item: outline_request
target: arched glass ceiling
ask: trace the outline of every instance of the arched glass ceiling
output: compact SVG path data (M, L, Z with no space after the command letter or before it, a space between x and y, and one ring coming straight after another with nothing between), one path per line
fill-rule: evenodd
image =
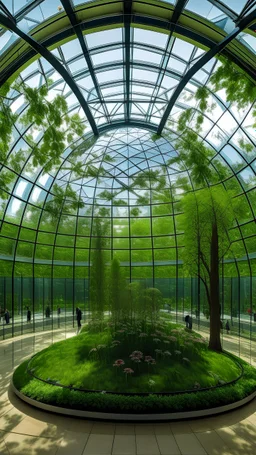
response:
M190 106L196 106L193 94L199 85L206 85L211 89L208 81L218 62L213 57L192 76L175 101L166 119L164 137L154 142L142 127L156 131L177 88L191 68L212 48L235 28L235 22L239 21L238 10L230 11L228 2L200 2L211 9L195 11L199 3L194 1L161 2L107 2L106 9L111 4L113 11L106 15L102 2L73 3L78 7L76 17L81 29L73 23L70 1L56 2L29 2L23 12L18 13L16 1L1 3L3 15L13 21L9 13L16 14L17 25L22 29L31 14L43 10L48 23L40 25L36 22L25 32L46 50L51 47L52 61L46 56L34 60L35 51L42 49L27 46L25 36L22 41L15 35L13 43L6 41L7 49L2 53L0 78L2 82L22 65L19 76L32 87L40 87L48 77L54 81L49 97L62 93L66 98L70 111L77 112L87 127L86 133L90 138L92 126L86 115L85 107L89 109L99 133L107 133L98 139L92 150L84 144L84 138L74 138L74 144L68 144L60 167L47 172L32 165L32 151L26 138L28 132L19 120L26 107L23 96L15 91L9 92L7 101L19 116L13 130L13 138L7 167L14 174L8 193L3 201L2 246L5 246L10 258L21 262L62 261L66 253L63 247L74 243L76 236L83 237L75 245L89 254L93 220L101 207L111 211L102 217L110 220L110 251L127 250L120 258L123 262L132 260L128 248L133 248L131 243L133 217L146 217L149 228L143 228L144 248L151 251L151 258L144 261L151 265L151 260L178 261L176 249L182 247L182 237L178 227L178 212L179 178L183 176L180 168L165 169L170 200L161 201L153 187L149 202L144 197L151 183L149 179L145 189L128 189L129 182L136 174L164 165L166 155L175 153L176 121L183 110ZM238 196L247 198L248 214L235 229L234 239L242 244L241 260L252 258L255 252L253 232L255 215L255 131L250 110L242 111L226 102L225 92L211 94L215 107L210 115L205 111L201 135L216 152L212 165L220 161L231 170L224 185L235 184ZM64 189L68 182L85 202L88 211L64 212L53 228L48 222L44 205L53 195L55 182ZM242 44L243 32L255 39L250 28L239 34L223 51L235 60L241 58L240 64L252 75L255 65L253 50ZM78 145L80 149L76 156L84 170L94 156L94 165L107 167L108 173L104 178L85 180L69 171L68 164ZM172 232L156 233L150 217L166 215L172 220ZM26 153L21 173L11 166L11 158L20 148ZM209 14L217 9L231 27L227 30ZM241 137L254 147L253 152L247 153L239 146ZM75 83L83 99L82 105L70 87L70 80ZM253 2L243 2L245 16L252 13ZM102 153L109 153L113 160L108 164L102 162ZM125 223L114 230L116 218L126 219ZM84 251L75 258L77 263L85 261ZM126 237L126 246L113 238ZM45 244L45 248L36 246L41 253L34 249L33 243ZM134 130L112 130L129 125ZM62 75L56 70L56 61L63 69ZM163 236L162 243L154 243L157 236ZM40 141L41 137L34 129L34 138ZM200 24L202 32L197 31L194 24ZM153 255L153 248L159 249L157 256ZM160 250L166 247L166 258ZM89 227L84 231L88 218ZM138 8L132 17L133 8ZM252 16L248 24L252 27ZM4 11L3 4L10 10ZM3 29L2 38L7 36ZM158 12L158 18L151 15ZM203 15L201 19L194 12ZM188 28L192 23L195 29ZM144 250L141 242L139 249ZM7 238L10 245L7 249Z
M71 109L80 105L94 134L98 134L106 127L110 126L115 122L128 124L132 121L141 122L161 132L174 105L179 92L183 89L186 83L205 84L214 66L213 57L221 51L237 62L250 74L255 74L256 60L254 50L254 36L255 8L252 1L233 2L181 0L167 2L145 1L73 2L69 0L55 1L50 0L38 1L7 0L1 3L0 21L6 28L1 30L1 65L0 82L21 71L21 76L33 85L42 83L45 77L51 77L55 83L55 88L65 94ZM28 66L29 61L38 54L44 57Z
M189 176L189 172L174 165L170 166L166 165L169 159L175 155L175 139L171 142L163 137L153 142L151 133L136 127L113 130L100 137L94 145L86 149L82 143L71 152L67 152L60 167L49 174L28 172L26 165L16 179L10 192L9 198L1 202L4 213L1 229L0 243L1 255L1 273L8 274L10 269L24 275L32 273L36 276L53 276L80 277L87 276L96 233L96 224L99 219L103 229L105 254L109 261L115 254L127 270L127 276L131 278L146 277L151 279L177 275L177 269L181 264L183 241L183 235L180 220L181 207L179 203L182 191L180 186L181 178ZM242 274L248 274L248 261L255 259L255 212L255 154L249 158L232 141L220 149L210 165L215 166L218 159L231 169L224 184L228 187L236 188L236 194L247 201L247 215L232 228L230 235L239 248L240 256L236 258ZM52 217L45 205L53 200L56 185L64 189L69 185L80 196L84 203L82 208L70 208L68 198L65 199L57 216ZM86 176L87 166L94 166L99 172L94 178ZM231 254L224 259L225 267L231 267L234 260ZM80 170L79 175L70 166L74 156ZM154 173L159 173L163 178L161 188L159 186L159 177L154 181ZM188 191L193 190L193 181L189 180Z

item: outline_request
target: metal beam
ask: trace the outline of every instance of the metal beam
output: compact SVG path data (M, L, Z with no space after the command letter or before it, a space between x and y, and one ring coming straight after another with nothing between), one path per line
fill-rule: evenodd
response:
M8 52L8 61L10 63L0 74L0 84L3 83L28 60L37 54L33 49L24 51L16 47L10 49ZM177 23L175 31L190 40L197 42L206 47L211 48L215 46L215 43L206 34L202 35L197 31ZM89 20L80 24L82 31L96 28L114 26L122 23L123 19L123 14L112 16L108 16L101 18ZM251 64L249 59L245 60L239 48L239 53L237 56L234 51L224 48L223 53L246 72L251 78L255 79L255 67ZM138 25L161 28L167 30L168 21L154 17L145 16L136 14L133 18L133 22ZM53 35L51 35L49 31L48 38L46 35L42 41L42 42L45 47L55 46L59 41L74 37L73 29L69 27ZM219 29L219 35L223 37L223 31ZM252 26L248 27L253 30ZM1 56L0 62L1 64L2 57Z
M208 0L208 1L225 14L233 20L236 21L238 18L238 14L234 12L231 8L227 7L226 5L221 2L220 2L217 0Z
M15 24L16 24L16 20L12 15L11 13L3 3L4 2L0 1L0 11L2 10L5 15Z
M98 135L98 130L94 119L86 101L79 88L74 80L67 71L64 67L48 49L39 43L30 36L25 33L16 26L12 21L2 14L0 12L0 23L6 28L11 30L19 36L25 41L38 53L44 57L63 78L73 92L77 98L91 126L92 130L95 135Z
M131 79L130 75L131 67L131 28L132 6L132 0L124 0L124 4L123 8L124 14L124 29L125 51L125 66L124 70L125 74L125 84L124 88L125 92L125 120L129 122L131 109L130 92L130 83Z
M93 65L89 51L85 42L81 27L77 20L75 11L74 10L72 4L70 0L60 0L70 21L78 39L82 49L89 71L91 77L97 93L99 100L103 107L106 118L109 117L107 108L102 97L101 90L98 83L95 73Z
M173 41L172 37L176 27L177 23L188 0L177 0L174 12L170 21L170 30L168 39L165 51L162 58L161 68L158 75L151 101L146 117L149 119L151 117L154 105L159 93L160 87L164 78L168 63L169 59L169 56L171 53L173 45Z
M194 75L200 69L215 56L223 50L243 29L247 27L251 24L253 20L256 20L256 9L247 16L241 19L236 28L219 43L216 45L200 58L197 62L184 76L169 101L158 128L158 134L161 134L162 131L170 114L172 109L180 94L190 80Z

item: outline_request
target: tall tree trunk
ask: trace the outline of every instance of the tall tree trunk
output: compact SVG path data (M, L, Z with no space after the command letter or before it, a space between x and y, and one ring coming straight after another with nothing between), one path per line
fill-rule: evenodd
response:
M215 351L220 352L222 351L220 336L220 306L219 283L219 256L218 233L217 224L213 222L212 229L211 243L210 260L210 335L209 348Z

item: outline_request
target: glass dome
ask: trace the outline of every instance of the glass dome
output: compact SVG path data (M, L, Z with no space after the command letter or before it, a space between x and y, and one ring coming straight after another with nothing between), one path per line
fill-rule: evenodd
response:
M1 167L0 174L9 176L8 188L2 189L0 248L0 294L5 306L11 307L14 315L12 329L6 336L23 331L21 322L26 306L33 306L34 328L41 328L43 324L44 306L50 301L54 308L61 302L71 316L77 303L87 308L89 291L90 259L94 246L96 220L101 219L107 263L114 257L118 257L128 280L144 280L148 286L160 288L165 298L171 298L178 318L190 304L193 310L203 305L205 296L197 278L184 276L182 260L183 232L180 223L181 208L180 199L184 191L181 179L188 177L187 192L194 191L195 184L188 168L168 162L179 153L176 146L180 134L177 128L178 117L188 108L200 109L194 95L198 87L208 87L213 110L204 112L200 137L214 153L209 165L217 172L219 163L226 168L225 189L236 188L236 197L246 200L248 210L232 229L232 238L241 246L239 257L225 256L222 265L222 295L223 315L232 312L243 315L254 305L255 295L255 146L256 136L251 106L242 110L228 101L225 90L214 91L209 77L221 66L218 57L220 53L238 65L251 77L255 77L255 6L247 1L136 1L94 1L46 0L42 1L4 0L0 6L0 83L19 81L39 90L50 78L52 83L48 96L50 102L59 94L65 97L70 114L78 114L86 133L66 141L60 164L53 166L34 166L33 149L28 139L29 132L39 145L45 132L31 124L25 126L21 119L29 107L22 94L13 84L4 102L16 116L7 161ZM68 187L82 200L75 208L66 196L57 215L47 210L59 187L64 194ZM21 150L24 158L20 168L15 167L15 157ZM240 141L245 141L253 149L247 153Z

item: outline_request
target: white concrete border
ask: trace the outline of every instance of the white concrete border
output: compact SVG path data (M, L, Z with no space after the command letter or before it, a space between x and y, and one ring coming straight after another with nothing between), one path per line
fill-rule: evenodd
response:
M33 406L42 410L63 415L94 419L107 420L115 421L113 420L132 421L164 421L179 420L209 416L226 412L241 407L256 397L256 391L247 397L234 403L209 409L195 411L167 413L149 414L138 414L112 413L96 412L71 409L54 406L37 401L26 396L16 389L12 379L11 386L13 391L23 401Z

